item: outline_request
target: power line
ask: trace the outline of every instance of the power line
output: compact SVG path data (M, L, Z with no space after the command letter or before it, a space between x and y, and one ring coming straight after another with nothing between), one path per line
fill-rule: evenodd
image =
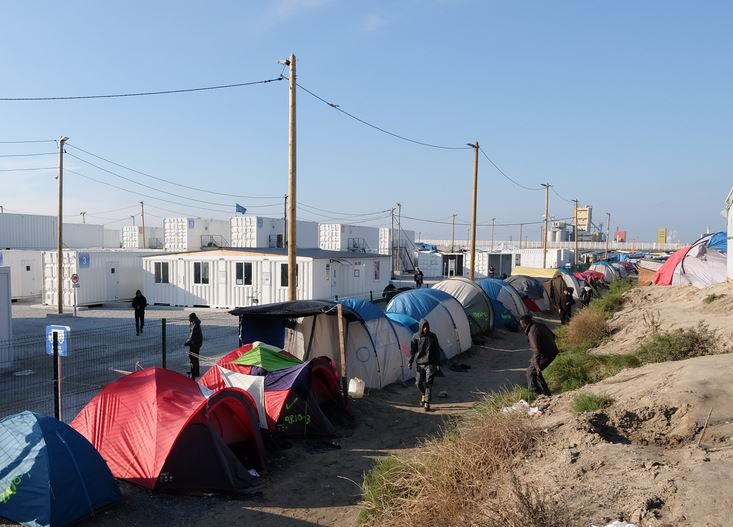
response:
M51 139L49 140L29 140L7 141L0 141L0 144L19 144L40 143L56 143L56 140Z
M138 170L106 158L83 149L67 142L66 145L103 161L138 174L163 182L179 186L191 190L229 197L248 199L277 199L281 196L258 196L236 195L218 192L196 187L186 185L152 175L148 173Z
M158 91L156 91L110 94L74 96L29 97L1 97L0 101L45 101L68 100L94 99L117 98L175 94L227 89L268 83L283 80L284 76L279 76L281 77L257 81L193 88Z
M532 191L538 190L542 190L542 187L528 187L518 182L509 176L487 155L483 149L479 145L479 149L485 158L493 165L496 170L508 180L518 186L524 189Z
M324 209L301 202L296 205L306 208L314 209L314 210L340 216L346 216L355 217L368 216L385 213L391 212L391 209L387 209L378 211L363 213L347 213Z
M55 155L59 153L57 152L40 152L42 153L38 153L16 154L0 154L0 157L4 158L15 157L29 157L36 156L51 155Z
M445 225L452 225L453 223L449 221L443 221L418 218L413 217L402 214L402 219L408 219L421 222ZM536 225L543 224L545 221L536 221L532 222L503 223L494 223L493 226L496 227L510 227L524 225ZM477 223L477 227L492 227L492 223L482 224ZM462 223L456 222L455 225L458 226L470 226L472 223Z
M296 85L307 93L325 104L347 116L365 125L378 131L404 141L419 145L438 149L451 150L465 150L472 147L466 146L450 146L440 145L419 141L387 130L360 118L342 109L339 105L330 102L296 82Z
M23 168L0 169L0 171L4 172L25 171L51 170L51 169L55 170L59 167L54 166L52 167L45 167Z
M555 186L551 186L551 189L554 194L562 200L567 202L569 203L573 203L573 200L569 200L565 198L556 191Z
M154 187L134 180L102 167L82 158L70 153L66 153L71 157L98 169L127 181L158 192L180 198L200 203L225 207L231 206L229 204L218 202L213 202L189 197L184 195L176 194L172 192ZM254 208L264 207L274 205L279 205L279 202L274 204L250 206Z

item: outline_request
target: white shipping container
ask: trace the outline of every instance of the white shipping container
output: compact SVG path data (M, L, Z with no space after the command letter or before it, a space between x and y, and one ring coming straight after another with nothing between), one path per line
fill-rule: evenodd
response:
M475 279L490 277L489 267L494 267L494 278L499 278L504 274L510 276L516 260L515 253L505 252L504 253L477 251L475 255L476 266ZM464 276L470 276L470 253L466 253L464 260Z
M319 224L319 247L324 250L339 251L349 251L358 252L377 253L379 246L379 229L375 227L340 224Z
M264 253L225 249L181 254L151 256L144 259L145 277L144 290L149 303L180 306L205 306L221 308L229 308L286 301L288 293L287 282L287 253L283 250ZM336 261L333 254L322 254L317 250L313 250L310 256L297 256L298 282L296 294L298 300L340 298L356 295L369 295L369 291L378 299L389 282L389 258L371 255L357 257L343 257Z
M164 250L169 251L181 251L198 250L205 246L220 246L229 244L230 230L230 221L200 218L165 218L163 223L164 237Z
M319 225L317 222L305 221L296 221L296 225L297 247L305 249L319 249Z
M74 289L77 294L77 305L90 305L121 300L131 299L137 289L142 289L143 281L143 257L155 253L150 251L122 250L97 250L89 251L63 250L63 277L62 286L64 306L74 306ZM44 278L43 295L43 304L54 306L57 302L57 251L45 251L43 255ZM71 277L74 273L79 275L79 288L73 288Z
M63 244L64 248L76 249L87 248L104 248L105 237L104 234L104 227L101 225L70 223L63 223Z
M2 213L0 217L0 249L50 249L57 245L57 223L55 217L38 215Z
M379 254L390 254L390 247L392 243L392 229L389 227L379 228L379 243L378 250ZM400 246L405 248L411 252L415 250L415 231L409 230L402 230L400 238ZM397 229L394 230L396 236Z
M522 249L517 251L518 257L515 262L515 265L519 265L524 267L543 268L543 263L545 262L544 249ZM547 249L546 267L556 269L568 263L572 263L573 259L573 251L568 249Z
M417 252L417 267L420 267L421 271L423 272L424 278L434 278L443 276L443 256L439 253Z
M0 267L0 341L12 339L12 317L11 294L11 271L9 267ZM0 352L0 370L4 369L9 366L10 357L5 355L10 353L10 347L2 347L0 350L5 350L5 352Z
M108 229L104 229L104 248L108 248L112 249L121 247L121 235L120 230Z
M0 251L0 266L6 266L10 268L12 298L14 300L36 296L40 297L43 291L43 251L37 250L11 250L7 251Z
M163 246L163 229L159 227L145 227L145 233L146 243L143 242L143 226L124 226L122 232L122 247L132 249L161 249Z
M230 218L230 246L244 248L271 248L282 247L283 231L283 222L282 218L269 218L252 215L246 215L242 216L234 216Z

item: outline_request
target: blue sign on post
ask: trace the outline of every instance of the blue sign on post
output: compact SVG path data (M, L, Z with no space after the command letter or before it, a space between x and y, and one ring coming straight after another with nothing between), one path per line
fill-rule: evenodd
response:
M46 328L46 354L53 356L53 334L57 332L58 338L58 351L60 356L68 356L68 342L71 329L69 326L53 325L48 325Z
M80 252L78 258L78 264L79 268L89 268L90 266L90 254L86 252Z

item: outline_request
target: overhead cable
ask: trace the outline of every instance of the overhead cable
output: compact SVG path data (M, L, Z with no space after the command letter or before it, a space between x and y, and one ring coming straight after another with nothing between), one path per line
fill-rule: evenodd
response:
M52 167L44 167L22 168L6 168L0 169L0 171L5 172L24 171L28 171L51 170L55 170L59 167L54 166Z
M0 154L0 157L4 158L15 157L30 157L34 156L53 155L58 154L58 152L41 152L39 153L15 154Z
M560 199L569 203L573 203L575 201L567 199L561 195L557 192L554 185L551 187L552 192Z
M163 182L179 186L191 190L229 197L248 199L277 199L282 197L280 196L259 196L237 195L213 191L202 188L185 185L180 183L156 176L150 174L130 167L93 153L83 149L70 143L65 144L84 153L101 160L116 166L147 177Z
M518 182L505 173L486 153L479 145L479 149L485 158L493 165L496 170L508 180L517 186L524 189L532 191L542 190L542 187L529 187L522 184Z
M52 139L48 139L50 140L27 140L5 141L0 141L0 144L19 144L42 143L56 143L56 140Z
M238 83L192 88L156 91L92 95L70 96L29 97L0 97L0 101L46 101L67 100L100 99L135 97L157 95L162 95L186 93L216 90L226 89L270 83L276 81L284 80L283 75L276 78L250 82Z
M412 139L402 135L395 133L373 124L350 113L342 109L339 105L330 102L296 82L297 86L310 95L327 105L345 115L361 123L378 131L404 141L423 146L432 148L448 150L466 150L472 148L469 146L448 146L429 143Z

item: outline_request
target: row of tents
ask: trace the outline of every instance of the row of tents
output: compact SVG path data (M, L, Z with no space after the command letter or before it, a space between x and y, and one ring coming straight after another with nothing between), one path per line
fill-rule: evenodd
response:
M698 288L704 288L716 284L725 282L727 278L727 232L717 232L703 236L692 244L684 247L674 253L661 265L653 276L651 281L658 285L692 285Z

